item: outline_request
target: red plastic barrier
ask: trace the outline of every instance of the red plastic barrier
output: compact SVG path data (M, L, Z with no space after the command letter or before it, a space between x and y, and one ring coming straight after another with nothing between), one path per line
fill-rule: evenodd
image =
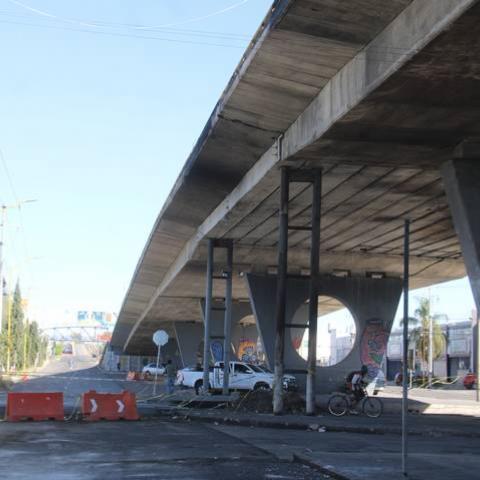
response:
M7 397L7 404L5 417L7 421L18 422L16 421L31 420L37 421L50 420L55 420L64 421L64 413L63 392L45 393L15 392L8 392Z
M90 391L82 394L82 412L84 419L89 421L108 420L137 420L140 418L137 411L136 404L136 398L134 393L127 391L120 393L98 393L95 391Z

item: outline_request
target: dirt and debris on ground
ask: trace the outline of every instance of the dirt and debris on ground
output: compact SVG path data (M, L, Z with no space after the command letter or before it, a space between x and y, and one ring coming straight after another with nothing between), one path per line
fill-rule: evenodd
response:
M270 390L255 390L249 392L244 395L233 405L232 410L239 412L270 413L272 413L273 392ZM295 392L288 392L283 395L284 403L284 413L299 414L305 413L305 401L299 393Z

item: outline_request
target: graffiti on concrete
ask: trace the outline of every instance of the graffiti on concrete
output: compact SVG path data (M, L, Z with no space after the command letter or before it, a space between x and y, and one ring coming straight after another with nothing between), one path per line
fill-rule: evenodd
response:
M294 349L298 351L301 347L304 334L304 330L296 329L295 328L295 333L292 333L292 345Z
M223 343L217 340L213 340L211 344L211 351L213 358L215 362L224 360L223 359Z
M238 359L245 362L252 363L256 363L258 358L257 349L257 342L250 340L243 340L239 343L238 352Z
M388 333L383 324L382 320L378 319L372 319L367 322L361 341L361 360L363 364L368 366L370 376L375 376L380 368L387 347Z

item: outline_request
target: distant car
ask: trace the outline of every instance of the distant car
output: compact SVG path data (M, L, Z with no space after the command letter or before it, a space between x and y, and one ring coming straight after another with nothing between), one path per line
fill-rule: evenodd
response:
M143 373L148 376L154 376L155 374L159 375L163 375L165 373L165 369L166 368L161 365L160 364L157 370L156 363L150 363L143 367L142 372Z
M63 354L73 354L73 348L71 344L65 344L62 351Z
M463 383L464 387L469 390L473 389L476 382L476 375L473 373L467 373L464 378Z

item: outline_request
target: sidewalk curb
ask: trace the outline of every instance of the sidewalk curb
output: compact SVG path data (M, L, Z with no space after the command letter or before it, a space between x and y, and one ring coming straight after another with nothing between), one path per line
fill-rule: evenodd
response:
M351 433L382 435L388 434L401 435L401 427L370 427L343 425L334 425L322 424L322 420L313 418L309 424L301 422L295 422L289 421L285 422L254 418L237 418L227 415L202 415L197 412L187 412L177 411L170 409L167 411L157 408L156 413L159 417L168 418L172 421L178 422L191 421L238 426L297 430L318 430L322 432ZM459 437L480 438L480 433L466 432L451 430L417 430L408 430L408 435L431 437L450 436ZM153 412L148 417L156 416ZM316 428L310 428L314 424Z
M300 454L294 453L293 456L294 462L296 462L307 466L313 469L317 470L326 475L337 480L350 480L349 478L342 475L331 469L322 466L311 459L310 458Z

